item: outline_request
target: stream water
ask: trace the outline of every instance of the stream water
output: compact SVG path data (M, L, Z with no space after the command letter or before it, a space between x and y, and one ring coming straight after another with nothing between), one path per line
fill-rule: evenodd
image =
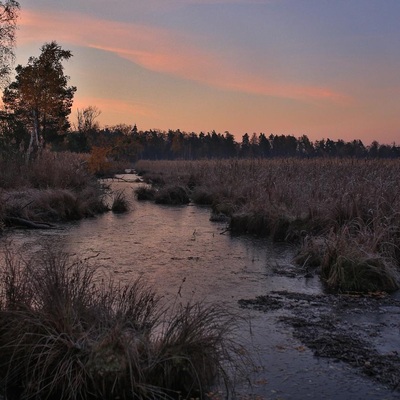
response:
M286 245L274 245L267 240L253 237L233 237L228 234L224 223L209 222L210 210L192 205L179 207L160 206L150 202L136 202L132 191L135 186L133 175L124 175L124 179L132 182L118 181L111 182L113 189L124 189L133 209L127 214L108 213L98 217L64 225L54 230L15 230L7 237L0 238L0 247L10 238L21 253L40 252L45 244L60 248L79 257L88 257L104 271L123 281L131 280L141 276L153 285L159 294L184 301L201 301L222 303L231 308L245 319L240 326L239 334L253 357L258 368L250 375L250 385L242 383L237 387L243 399L254 395L261 399L391 399L400 398L398 394L358 374L345 364L317 358L306 348L293 338L290 329L276 322L276 313L264 313L239 307L238 300L265 294L273 290L286 290L307 293L321 293L321 287L318 278L308 279L277 274L275 270L290 270L294 249Z

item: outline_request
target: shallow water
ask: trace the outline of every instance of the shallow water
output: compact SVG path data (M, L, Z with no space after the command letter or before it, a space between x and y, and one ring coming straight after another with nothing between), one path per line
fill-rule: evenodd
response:
M81 257L88 257L106 273L110 273L124 282L142 276L153 285L159 294L184 302L191 300L224 303L245 318L240 327L239 334L256 361L258 368L250 377L251 386L241 384L238 390L246 397L251 393L265 399L394 399L400 396L356 373L344 364L317 358L292 337L287 327L276 323L274 313L264 313L239 308L237 301L242 298L251 298L275 290L285 290L309 293L318 293L322 290L318 279L290 278L274 273L274 269L290 269L294 249L286 245L274 245L268 240L250 237L232 237L227 233L225 224L209 222L210 210L191 205L179 207L161 206L146 202L135 202L132 189L138 184L125 182L112 182L113 188L124 189L132 204L132 212L120 215L108 213L99 217L65 225L55 230L13 231L8 238L25 254L42 251L44 244L59 248ZM133 175L125 175L124 179L133 179ZM0 242L4 244L7 238L2 238Z

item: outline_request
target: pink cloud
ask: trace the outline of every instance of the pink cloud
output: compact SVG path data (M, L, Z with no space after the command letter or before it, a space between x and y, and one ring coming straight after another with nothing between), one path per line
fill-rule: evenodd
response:
M262 76L252 76L242 70L238 70L223 59L223 55L197 48L190 43L190 38L174 31L138 24L133 24L97 19L74 13L39 13L24 9L20 23L19 43L25 44L40 40L47 41L54 39L59 42L98 49L110 52L150 70L171 75L226 90L241 92L245 93L310 101L329 101L341 104L346 103L350 100L345 96L329 88L298 84L290 85L269 80Z

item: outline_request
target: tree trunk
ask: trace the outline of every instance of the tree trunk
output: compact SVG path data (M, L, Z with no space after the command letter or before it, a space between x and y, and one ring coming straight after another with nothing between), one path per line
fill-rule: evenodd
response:
M33 151L37 153L39 150L40 145L39 138L39 127L38 114L36 110L32 110L33 118L33 128L31 132L30 139L30 141L27 153L27 164Z

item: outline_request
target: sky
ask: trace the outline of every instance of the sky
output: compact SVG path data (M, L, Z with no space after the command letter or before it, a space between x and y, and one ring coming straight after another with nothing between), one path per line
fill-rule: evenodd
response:
M366 145L377 139L380 143L400 143L400 0L20 0L21 10L17 35L17 64L26 65L29 56L39 56L41 46L54 40L63 48L72 51L73 57L64 64L66 73L70 76L70 84L77 87L71 118L72 124L76 119L77 110L94 105L102 112L98 119L101 126L111 126L119 124L137 125L138 129L180 129L187 132L229 131L240 141L243 133L290 134L297 137L306 134L312 141L324 138L349 140L361 139Z

